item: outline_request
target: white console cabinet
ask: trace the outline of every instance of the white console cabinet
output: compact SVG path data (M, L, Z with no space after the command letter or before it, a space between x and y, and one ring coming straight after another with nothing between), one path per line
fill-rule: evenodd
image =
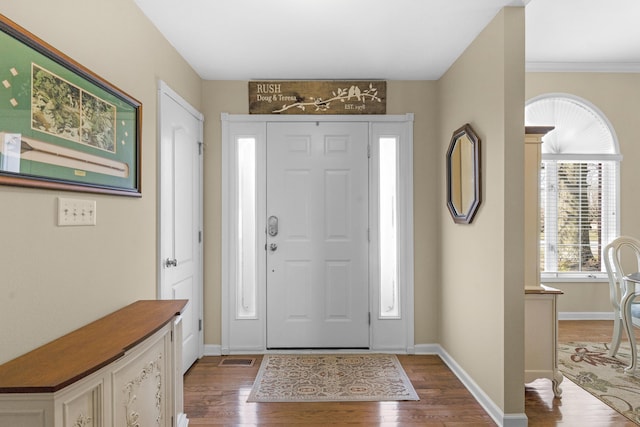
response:
M552 381L553 392L556 397L561 397L562 392L560 385L563 380L563 374L558 370L557 351L558 342L557 335L557 297L562 294L561 290L541 285L540 289L525 289L525 384L540 378L546 378Z
M186 304L184 300L139 301L20 357L0 366L0 427L175 427L186 427L189 423L183 411L183 389L181 369L181 312Z
M540 284L540 246L539 235L540 231L539 178L541 163L541 151L542 137L554 127L526 127L525 141L524 164L524 205L525 209L524 226L524 245L525 263L524 267L525 313L525 384L540 378L547 378L551 380L554 395L560 398L562 392L560 385L563 380L562 373L558 370L557 353L557 298L563 291Z

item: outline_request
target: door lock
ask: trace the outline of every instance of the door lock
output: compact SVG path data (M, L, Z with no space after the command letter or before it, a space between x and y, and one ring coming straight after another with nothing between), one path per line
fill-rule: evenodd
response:
M268 225L267 229L268 231L269 236L274 237L278 234L278 218L275 216L270 216L267 223Z
M176 267L177 265L177 259L173 258L174 259L168 258L167 258L165 262L165 267L169 268L170 267Z
M269 249L273 252L277 250L277 245L276 243L272 243L269 245Z

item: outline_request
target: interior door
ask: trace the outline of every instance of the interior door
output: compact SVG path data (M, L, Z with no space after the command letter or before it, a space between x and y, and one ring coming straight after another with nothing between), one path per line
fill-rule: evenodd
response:
M314 122L310 123L269 123L267 129L267 330L267 348L369 348L368 215L368 129L367 123L340 123Z
M160 174L160 299L189 299L183 315L183 374L202 355L203 341L201 324L202 314L202 239L201 231L202 215L202 203L201 182L202 178L201 153L202 118L185 101L165 86L161 87L160 103L161 114L160 157L161 161Z

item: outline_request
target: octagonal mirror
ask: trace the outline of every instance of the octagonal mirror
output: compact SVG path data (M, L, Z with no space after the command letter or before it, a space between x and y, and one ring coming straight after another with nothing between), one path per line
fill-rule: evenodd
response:
M480 140L470 125L466 124L453 133L446 156L447 176L447 206L455 223L467 224L471 223L481 202Z

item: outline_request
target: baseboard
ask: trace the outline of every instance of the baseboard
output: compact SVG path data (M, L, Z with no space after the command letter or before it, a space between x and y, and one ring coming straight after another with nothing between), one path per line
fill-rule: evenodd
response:
M418 344L420 345L415 345L415 354L421 355L434 354L441 356L442 348L439 344Z
M493 401L446 351L438 344L422 344L415 346L416 354L435 354L439 356L469 391L483 408L499 426L510 427L525 427L529 424L526 414L505 414L499 406Z
M177 419L178 417L176 424L177 427L188 427L189 421L185 413L179 413Z
M205 344L204 347L204 356L218 356L222 355L221 346L222 345L209 344Z
M528 427L528 419L525 413L521 414L504 414L502 426L507 427Z
M558 320L614 320L613 312L558 312Z

